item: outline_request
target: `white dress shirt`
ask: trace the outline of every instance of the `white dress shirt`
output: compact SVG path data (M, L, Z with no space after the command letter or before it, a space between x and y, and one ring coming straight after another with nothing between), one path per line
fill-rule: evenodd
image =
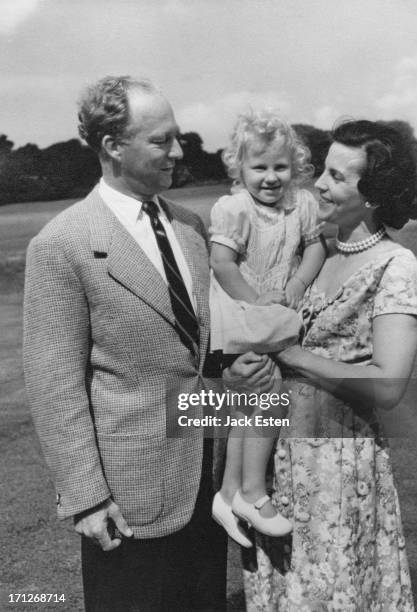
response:
M168 284L160 252L148 214L142 211L142 201L135 199L112 188L101 177L98 188L99 194L105 203L145 253L161 276L166 284ZM159 217L166 233L192 304L196 311L196 303L194 295L191 275L180 245L171 224L155 196L151 199L157 204L160 213Z

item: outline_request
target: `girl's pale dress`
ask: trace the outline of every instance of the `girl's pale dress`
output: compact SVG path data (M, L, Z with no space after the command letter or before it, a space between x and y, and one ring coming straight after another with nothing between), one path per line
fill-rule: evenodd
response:
M246 558L244 574L247 611L324 612L410 612L414 609L398 500L393 478L388 445L379 429L376 407L371 405L347 405L330 394L294 379L288 383L292 391L290 414L291 430L282 429L274 458L275 484L274 502L281 513L293 521L294 529L291 539L257 537L257 548ZM412 252L400 247L363 266L347 280L336 294L328 298L316 291L314 284L304 300L303 317L306 327L303 346L317 355L362 367L369 363L372 355L372 322L374 317L395 313L417 315L417 263Z
M278 209L256 204L246 189L232 195L220 198L212 208L210 234L211 241L225 245L237 252L239 269L246 282L260 295L275 290L283 290L288 280L296 271L300 262L300 248L318 240L320 235L317 226L317 202L308 190L289 189ZM212 275L210 299L211 321L211 350L221 349L226 353L240 353L251 349L263 353L279 350L297 341L302 321L295 312L279 304L268 306L259 306L231 299Z

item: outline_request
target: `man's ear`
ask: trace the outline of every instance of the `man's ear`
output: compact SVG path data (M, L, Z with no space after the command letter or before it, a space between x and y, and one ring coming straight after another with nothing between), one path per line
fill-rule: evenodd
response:
M104 135L101 142L102 148L110 158L116 161L120 162L121 158L121 145L113 136L109 135Z

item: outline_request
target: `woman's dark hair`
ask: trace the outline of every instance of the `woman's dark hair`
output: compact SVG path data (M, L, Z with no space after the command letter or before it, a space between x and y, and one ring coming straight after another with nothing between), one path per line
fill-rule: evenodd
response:
M408 220L417 218L417 177L416 144L414 140L406 136L393 127L385 123L360 120L344 122L335 128L332 134L333 141L349 147L363 147L367 156L367 164L358 183L358 189L375 208L375 215L378 222L399 230Z

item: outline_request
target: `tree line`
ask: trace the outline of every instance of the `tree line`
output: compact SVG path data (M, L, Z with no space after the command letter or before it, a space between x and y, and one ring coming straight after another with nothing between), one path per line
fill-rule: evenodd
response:
M57 143L43 149L34 144L29 144L16 148L11 140L4 133L0 138L0 204L21 202L75 198L80 198L87 194L100 178L100 166L95 153L76 138ZM227 181L227 176L221 158L222 149L210 154L204 150L202 137L196 132L186 132L179 137L183 152L183 159L177 162L173 178L173 187L180 187L190 184L200 184ZM322 172L324 160L330 143L330 132L322 130L306 124L295 124L293 127L311 151L311 159L317 177ZM397 128L412 142L417 155L417 142L410 124L402 121L390 121L389 124Z

